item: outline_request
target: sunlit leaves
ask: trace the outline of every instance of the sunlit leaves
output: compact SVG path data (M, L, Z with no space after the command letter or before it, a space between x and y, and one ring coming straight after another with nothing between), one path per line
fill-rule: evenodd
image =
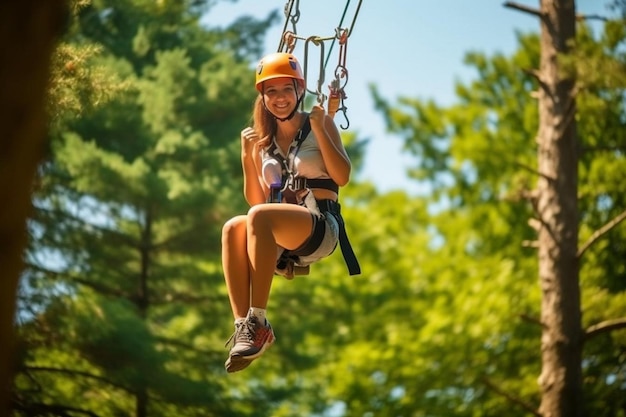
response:
M351 325L365 334L364 343L351 342L344 352L353 352L362 358L344 357L339 369L348 369L351 372L333 376L334 386L348 409L347 415L375 415L383 409L391 416L407 410L420 410L424 415L525 415L523 407L511 407L505 399L508 394L528 404L538 403L539 341L541 328L537 320L541 295L536 281L536 254L531 244L536 235L527 220L533 216L532 191L537 180L535 139L538 119L533 90L537 88L532 70L538 66L538 38L533 35L519 35L520 49L510 57L497 54L491 58L479 53L468 53L466 62L477 70L477 79L468 84L456 85L460 103L446 108L431 102L402 97L393 106L372 89L377 106L385 117L390 131L403 137L405 149L417 158L410 172L416 179L432 181L432 193L424 200L426 211L412 206L415 221L401 215L402 224L411 231L411 240L401 238L388 229L395 222L390 217L367 214L368 224L358 237L380 234L375 246L359 240L359 248L367 252L365 264L371 269L370 284L356 284L357 299L377 313ZM593 144L581 161L581 237L583 240L625 206L617 183L623 183L623 101L616 89L623 72L616 54L608 53L583 31L574 64L582 76L586 69L606 62L610 71L579 79L588 90L580 90L579 118L582 147ZM583 307L590 323L623 315L623 257L622 231L614 231L597 244L583 263ZM602 372L620 374L620 355L616 360L590 342L587 370L597 381ZM400 213L410 205L398 202L393 195L373 199L372 211L386 212L382 206L387 203ZM376 303L368 304L370 291L388 289ZM368 264L369 256L386 266L379 268ZM616 396L615 381L605 391ZM392 263L382 263L386 255L396 258ZM393 352L393 360L386 357L385 352Z

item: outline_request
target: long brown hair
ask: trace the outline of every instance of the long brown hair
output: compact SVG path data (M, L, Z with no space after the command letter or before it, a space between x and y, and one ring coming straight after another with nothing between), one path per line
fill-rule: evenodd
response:
M267 147L271 142L271 138L276 134L277 128L277 123L274 117L267 111L263 102L263 95L258 95L254 104L253 115L253 127L261 139L259 143L260 147Z

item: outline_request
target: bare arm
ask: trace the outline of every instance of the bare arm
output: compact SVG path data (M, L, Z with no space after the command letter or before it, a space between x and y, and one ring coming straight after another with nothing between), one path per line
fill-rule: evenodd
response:
M311 127L317 139L324 162L330 176L339 186L343 186L348 183L351 171L351 163L341 140L340 134L332 118L326 114L322 106L317 105L312 108L310 115Z
M259 139L258 135L252 128L248 127L241 132L241 148L242 146L241 158L244 180L244 195L249 205L252 206L266 202L267 187L261 180L261 161L258 143Z

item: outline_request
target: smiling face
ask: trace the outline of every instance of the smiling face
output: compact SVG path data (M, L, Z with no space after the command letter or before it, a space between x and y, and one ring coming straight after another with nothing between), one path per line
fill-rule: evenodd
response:
M296 83L294 83L294 79L289 77L282 77L265 81L263 87L264 98L266 107L276 116L279 118L288 116L294 109L302 92L296 90Z

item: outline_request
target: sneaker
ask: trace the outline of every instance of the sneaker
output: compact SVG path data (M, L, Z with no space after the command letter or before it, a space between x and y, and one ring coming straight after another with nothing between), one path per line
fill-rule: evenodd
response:
M275 336L272 328L268 320L263 326L256 316L248 316L245 321L236 324L236 330L226 343L227 347L232 341L229 357L224 365L228 373L239 371L245 368L255 359L262 355L266 348L270 346L275 340Z

